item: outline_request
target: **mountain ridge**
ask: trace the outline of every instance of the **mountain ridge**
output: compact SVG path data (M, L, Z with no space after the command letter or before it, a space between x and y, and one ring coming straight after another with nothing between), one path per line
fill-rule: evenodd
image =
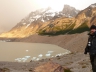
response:
M20 38L25 37L27 37L31 35L37 34L42 35L53 35L68 34L80 33L86 31L88 31L91 24L93 24L93 21L95 24L96 8L96 4L91 4L91 5L84 9L85 10L79 11L74 8L67 5L65 5L61 12L55 12L50 9L52 8L48 8L45 10L41 9L43 10L36 10L35 12L31 12L27 17L23 19L15 26L8 32L6 33L2 33L0 36L1 37L18 37L16 38L22 37ZM74 13L75 12L77 13ZM71 16L72 15L74 16Z

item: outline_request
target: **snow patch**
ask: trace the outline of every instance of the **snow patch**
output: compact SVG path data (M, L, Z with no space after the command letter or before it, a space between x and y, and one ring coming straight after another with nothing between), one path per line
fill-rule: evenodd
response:
M47 10L46 13L57 12L55 10L49 9L51 10Z
M37 15L33 17L33 18L37 19L41 17L41 15Z
M44 22L44 21L43 17L41 21Z
M27 24L26 28L28 28L30 24Z
M50 16L54 17L55 15L55 13L50 13L52 14L48 14L45 16Z
M27 23L22 23L24 25Z
M92 4L91 6L90 4L90 7L95 8L96 6L96 5Z
M30 21L29 19L30 23L34 21L34 19L30 19Z
M55 14L54 12L53 14L50 15L54 17L55 15Z

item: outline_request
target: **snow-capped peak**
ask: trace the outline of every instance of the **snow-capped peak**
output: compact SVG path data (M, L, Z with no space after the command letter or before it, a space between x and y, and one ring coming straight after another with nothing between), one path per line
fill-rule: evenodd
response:
M51 7L39 9L40 10L33 11L26 17L20 21L22 22L18 23L20 24L16 26L18 27L21 26L25 26L25 28L28 28L30 24L32 24L34 22L39 22L37 21L44 22L54 19L61 17L72 17L76 15L76 13L77 15L79 11L72 7L68 6L64 6L64 9L61 11L57 11L51 8ZM67 7L69 8L66 8Z
M31 24L33 22L38 20L44 22L49 20L53 18L56 14L55 10L54 10L49 7L45 9L43 8L44 9L40 9L30 13L28 17L25 18L27 19L23 19L22 24L23 25L27 24ZM58 13L57 12L57 14L58 14Z

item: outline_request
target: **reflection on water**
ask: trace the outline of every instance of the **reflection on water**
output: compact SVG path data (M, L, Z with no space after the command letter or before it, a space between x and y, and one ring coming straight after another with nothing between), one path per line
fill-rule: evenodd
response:
M35 61L37 61L41 59L54 57L59 56L70 53L71 52L58 46L49 44L35 43L27 43L13 42L0 42L0 61L10 61L25 62L29 62L30 60Z

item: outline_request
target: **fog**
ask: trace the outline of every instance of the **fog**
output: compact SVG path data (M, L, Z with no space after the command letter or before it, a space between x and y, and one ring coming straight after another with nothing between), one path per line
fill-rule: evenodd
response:
M50 6L54 8L55 9L59 9L59 10L63 9L64 4L66 4L70 5L74 7L76 7L76 9L83 9L90 5L90 4L95 3L96 3L96 0L71 0L73 1L69 0L0 0L0 32L8 31L9 30L13 27L19 22L21 21L21 19L25 18L29 13L35 10L47 7L48 6Z

